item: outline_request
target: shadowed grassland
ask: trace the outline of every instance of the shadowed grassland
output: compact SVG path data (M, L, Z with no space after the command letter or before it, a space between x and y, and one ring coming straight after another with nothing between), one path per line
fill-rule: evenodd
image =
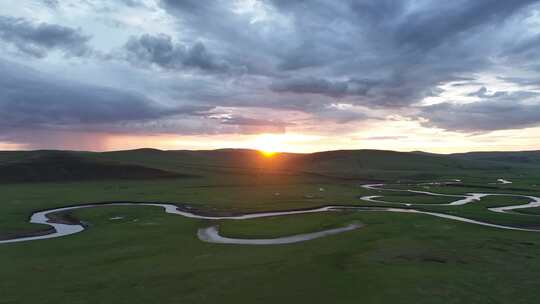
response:
M225 213L234 213L309 208L334 203L354 203L358 201L356 197L360 189L354 182L341 182L333 184L323 184L324 180L317 178L280 177L276 179L264 177L258 178L229 177L221 181L197 179L172 179L153 181L116 181L73 183L57 183L0 185L0 192L3 198L0 203L4 211L0 225L0 231L4 232L22 229L28 230L37 225L27 223L28 218L33 210L47 209L69 205L116 201L188 203L195 208L207 211Z
M508 231L415 214L396 214L380 212L340 212L267 218L243 221L206 221L165 214L161 208L140 206L124 207L117 206L78 210L72 213L89 227L84 232L62 238L0 246L0 303L290 303L535 303L540 294L537 288L540 277L540 233ZM534 161L529 167L505 157L501 160L465 159L462 155L448 156L380 151L338 151L305 155L285 154L279 158L265 159L253 151L162 151L145 149L109 153L75 153L84 163L70 163L75 173L89 162L148 168L178 174L182 177L131 179L111 176L98 180L0 184L0 237L13 233L30 232L47 228L27 223L32 211L77 204L116 201L186 203L200 211L225 214L318 207L330 204L368 206L378 205L361 201L359 197L366 195L383 195L381 199L410 203L449 203L453 198L364 189L358 185L377 182L389 182L389 187L462 195L469 192L511 193L539 196L540 172ZM351 222L360 222L366 225L358 230L297 244L274 246L248 246L207 244L197 239L197 229L218 224L224 236L246 238L269 238L339 227ZM540 216L492 213L486 208L526 203L527 199L506 197L486 197L482 201L463 206L414 206L425 211L442 212L501 224L540 228ZM37 152L0 153L0 165L19 165L35 157ZM440 186L415 184L461 178L464 184ZM514 184L492 184L499 178L510 179ZM537 207L519 212L538 213Z
M485 197L480 201L461 206L420 206L416 209L427 211L438 212L459 216L482 221L504 225L527 228L540 228L540 217L530 216L517 213L498 213L487 210L487 208L500 207L514 205L525 204L529 202L530 200L522 198L510 197ZM533 209L540 209L540 208L530 208Z
M335 213L241 221L221 221L221 227L227 236L279 236L287 232L295 233L329 227L351 221L359 221L367 225L356 231L293 245L279 246L233 246L201 243L195 236L196 230L211 223L162 213L158 207L105 207L78 211L76 215L89 223L90 229L80 234L65 238L0 247L2 278L0 289L3 303L94 303L98 302L133 303L165 302L170 303L254 303L297 302L326 303L337 300L341 303L431 303L435 297L438 303L533 303L538 296L537 285L540 268L540 239L538 234L502 231L418 215L391 214L374 212ZM121 220L110 220L117 216L123 216Z
M415 193L399 192L381 191L376 194L383 196L375 199L396 203L403 203L426 204L447 204L460 199L460 197L453 197L435 196Z
M540 216L540 208L536 207L537 208L527 208L516 210L514 211L521 214L524 214L536 216Z

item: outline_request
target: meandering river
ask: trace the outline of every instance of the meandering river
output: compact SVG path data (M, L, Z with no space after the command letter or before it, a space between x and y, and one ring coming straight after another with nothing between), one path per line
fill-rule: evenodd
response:
M53 231L47 234L35 236L20 237L4 240L0 240L0 244L23 242L61 237L78 233L87 229L80 223L61 223L51 219L50 215L57 213L67 212L85 208L92 208L108 206L151 206L163 208L166 213L178 215L190 218L209 220L243 220L268 217L327 212L347 211L370 212L391 212L421 214L462 222L500 229L534 232L540 232L540 229L531 229L495 224L437 212L430 212L409 208L364 207L358 206L331 205L318 208L299 210L256 213L228 216L211 216L200 214L172 204L150 203L110 203L106 204L91 204L58 208L33 213L29 223L44 224L51 226ZM279 238L259 239L245 239L224 237L219 234L218 226L212 226L198 230L197 235L200 240L205 242L223 244L260 245L272 245L296 243L355 230L362 227L358 222L341 227L310 233L293 235ZM417 205L444 206L458 206L480 201L483 197L492 196L524 197L530 199L529 203L488 209L494 212L511 212L518 209L540 207L540 198L532 196L509 194L477 193L468 193L464 195L449 195L423 191L382 188L385 184L362 185L365 189L381 191L393 191L408 192L435 196L456 197L455 201L445 204L416 204L388 202L380 199L382 195L361 197L365 201L384 204L400 204L409 207Z

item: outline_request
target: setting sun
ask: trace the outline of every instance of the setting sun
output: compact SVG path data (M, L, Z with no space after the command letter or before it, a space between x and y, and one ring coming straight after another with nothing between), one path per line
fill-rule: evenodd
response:
M271 151L259 150L262 155L266 157L272 157L278 152L272 151Z
M259 136L255 139L254 144L255 148L261 152L265 157L269 157L273 156L277 153L285 150L285 145L284 145L282 136L270 134L264 134Z

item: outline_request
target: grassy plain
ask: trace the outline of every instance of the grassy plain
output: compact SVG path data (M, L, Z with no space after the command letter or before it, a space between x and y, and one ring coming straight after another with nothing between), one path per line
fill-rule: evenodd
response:
M88 229L82 233L62 238L0 246L0 303L360 303L535 303L540 295L540 234L489 228L422 215L375 212L340 212L267 218L243 221L207 221L166 214L158 207L103 207L76 211L73 215L87 223ZM408 163L400 163L401 154L361 155L315 155L316 159L287 160L289 167L262 159L251 159L231 153L223 156L178 152L172 156L162 151L145 150L84 155L96 161L113 161L158 169L195 177L138 180L116 179L47 183L5 183L0 185L0 236L45 228L26 223L32 211L68 205L110 201L140 201L187 203L200 210L222 214L317 207L328 204L369 206L374 204L358 200L362 195L388 195L399 202L447 202L447 198L437 198L414 194L394 193L362 189L359 184L381 181L395 182L388 186L427 190L421 186L403 185L427 181L462 178L465 184L458 186L430 186L428 191L457 194L476 192L518 193L539 196L540 171L533 166L524 169L510 163L486 164L480 160L460 159L416 154L402 159L423 165L416 170ZM222 245L203 243L196 238L197 229L217 223L225 236L251 238L275 237L336 227L357 221L366 225L358 230L298 244L271 246ZM485 208L526 202L519 198L492 197L467 206L422 206L423 209L469 217L502 224L540 227L540 217L535 215L496 214ZM0 161L13 162L24 156L0 154ZM506 178L516 182L508 185L489 185L498 178ZM469 168L458 167L472 162L476 166ZM523 212L539 214L535 208ZM448 165L447 171L434 170Z

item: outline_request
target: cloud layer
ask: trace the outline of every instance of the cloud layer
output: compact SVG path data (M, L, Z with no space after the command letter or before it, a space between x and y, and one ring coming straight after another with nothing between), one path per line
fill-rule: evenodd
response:
M3 42L12 45L19 51L27 55L41 58L46 56L49 51L54 50L61 50L65 55L76 56L83 56L91 52L87 43L91 37L82 34L80 30L60 25L44 23L34 23L23 18L17 18L6 16L0 16L0 37Z
M131 0L117 1L8 1L13 10L0 9L0 45L7 50L0 57L0 125L12 135L36 127L46 130L73 129L90 132L197 134L238 134L299 132L322 133L364 130L369 123L404 121L415 122L422 127L467 135L540 126L540 0L507 1L489 0L466 1L362 0L334 1L328 0L294 1L272 0L214 1ZM374 134L368 138L392 138L396 136Z

